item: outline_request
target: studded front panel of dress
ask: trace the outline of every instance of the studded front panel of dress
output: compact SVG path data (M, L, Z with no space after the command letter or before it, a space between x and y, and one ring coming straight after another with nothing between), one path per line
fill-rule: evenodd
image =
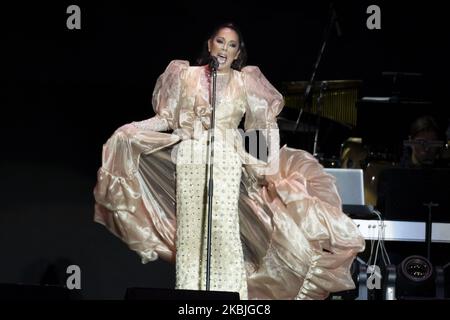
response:
M206 160L207 149L204 141L186 140L180 143L177 155L177 194L176 285L177 289L205 290L206 286L207 220L207 208L206 175L207 171ZM224 147L220 142L215 142L213 205L210 289L216 291L224 291L239 292L241 299L247 299L247 284L239 226L238 202L241 171L241 163L235 152L228 147Z

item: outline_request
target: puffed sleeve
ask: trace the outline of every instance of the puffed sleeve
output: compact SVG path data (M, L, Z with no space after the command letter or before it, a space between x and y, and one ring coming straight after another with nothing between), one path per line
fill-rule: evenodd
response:
M283 97L271 83L267 80L258 67L254 66L248 66L242 69L244 85L247 99L247 106L245 122L245 130L252 129L261 129L278 128L276 120L277 115L280 113L284 105L284 101Z
M181 60L172 60L164 72L158 77L152 96L152 104L155 116L147 120L131 123L140 129L158 131L167 131L170 129L174 130L177 124L176 114L180 98L180 96L186 71L189 66L189 62Z
M244 126L245 130L253 129L260 130L265 137L269 153L267 163L277 159L279 148L279 135L276 117L281 111L284 106L284 100L281 94L265 77L258 67L254 66L248 66L242 69L245 92L247 100L247 106ZM263 174L264 175L270 172L266 170Z

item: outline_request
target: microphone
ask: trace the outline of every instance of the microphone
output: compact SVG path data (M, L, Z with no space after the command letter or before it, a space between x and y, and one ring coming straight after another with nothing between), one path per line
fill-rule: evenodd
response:
M219 65L219 63L217 57L211 55L210 58L209 65L211 69L216 70L218 69Z

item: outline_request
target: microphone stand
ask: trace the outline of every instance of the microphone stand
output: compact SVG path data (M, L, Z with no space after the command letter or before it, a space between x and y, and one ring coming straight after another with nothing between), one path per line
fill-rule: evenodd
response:
M207 234L207 249L206 272L206 290L210 292L210 279L211 257L212 220L213 188L213 175L214 153L214 145L215 123L215 115L216 91L217 65L214 63L210 64L212 76L212 84L210 98L210 104L212 109L211 118L211 122L208 137L208 147L209 147L207 167L208 168L209 176L207 193L208 201Z
M330 5L330 11L331 11L329 23L325 30L323 42L315 63L311 77L307 86L305 90L304 97L304 106L301 106L297 120L294 128L294 132L297 131L300 124L301 117L304 109L311 109L311 103L312 87L314 83L316 77L316 73L320 63L321 59L326 47L331 31L333 28L333 24L336 24L338 35L340 32L336 19L336 13L332 2Z
M426 232L425 236L426 240L427 258L430 262L431 260L431 252L432 232L432 207L438 207L439 205L438 203L434 203L431 201L428 203L423 203L424 206L428 207L428 212L426 226Z
M321 84L319 97L317 99L317 110L318 110L316 126L314 139L313 150L313 156L317 158L318 156L318 144L319 132L320 122L322 114L322 107L323 101L322 103L324 92L328 89L328 85L327 81L323 81Z

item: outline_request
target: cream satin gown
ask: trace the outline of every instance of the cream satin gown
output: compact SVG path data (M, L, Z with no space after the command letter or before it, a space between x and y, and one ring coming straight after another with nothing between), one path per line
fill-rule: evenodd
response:
M332 292L355 288L350 272L350 267L357 253L364 250L365 242L355 223L342 212L342 205L332 176L326 173L314 157L305 151L286 147L279 148L276 117L283 107L283 97L267 80L257 67L248 66L239 71L233 70L229 77L219 79L219 94L216 115L217 136L214 178L211 290L238 291L243 299L324 299ZM156 83L152 103L156 115L150 119L125 125L116 130L103 147L102 165L99 170L95 190L95 219L137 252L144 263L161 258L176 263L176 288L203 289L205 280L205 202L205 164L197 161L205 159L207 132L210 124L209 87L209 76L207 67L191 67L187 61L171 61ZM245 130L256 129L269 130L266 135L270 150L277 150L268 163L252 160L245 151L240 134L236 131L243 116ZM270 167L278 170L265 170Z
M177 177L177 223L176 246L176 289L206 290L207 246L207 214L208 210L206 186L209 175L206 164L208 158L207 133L203 132L199 140L185 140L181 142L177 154L177 163L176 167ZM247 299L247 285L242 244L240 238L238 203L242 164L232 145L228 145L220 133L215 135L213 176L214 180L212 214L210 282L210 290L238 292L241 299ZM229 75L217 75L217 98L215 119L219 125L216 130L223 131L234 124L229 117L234 105L224 103L224 94L230 80Z

